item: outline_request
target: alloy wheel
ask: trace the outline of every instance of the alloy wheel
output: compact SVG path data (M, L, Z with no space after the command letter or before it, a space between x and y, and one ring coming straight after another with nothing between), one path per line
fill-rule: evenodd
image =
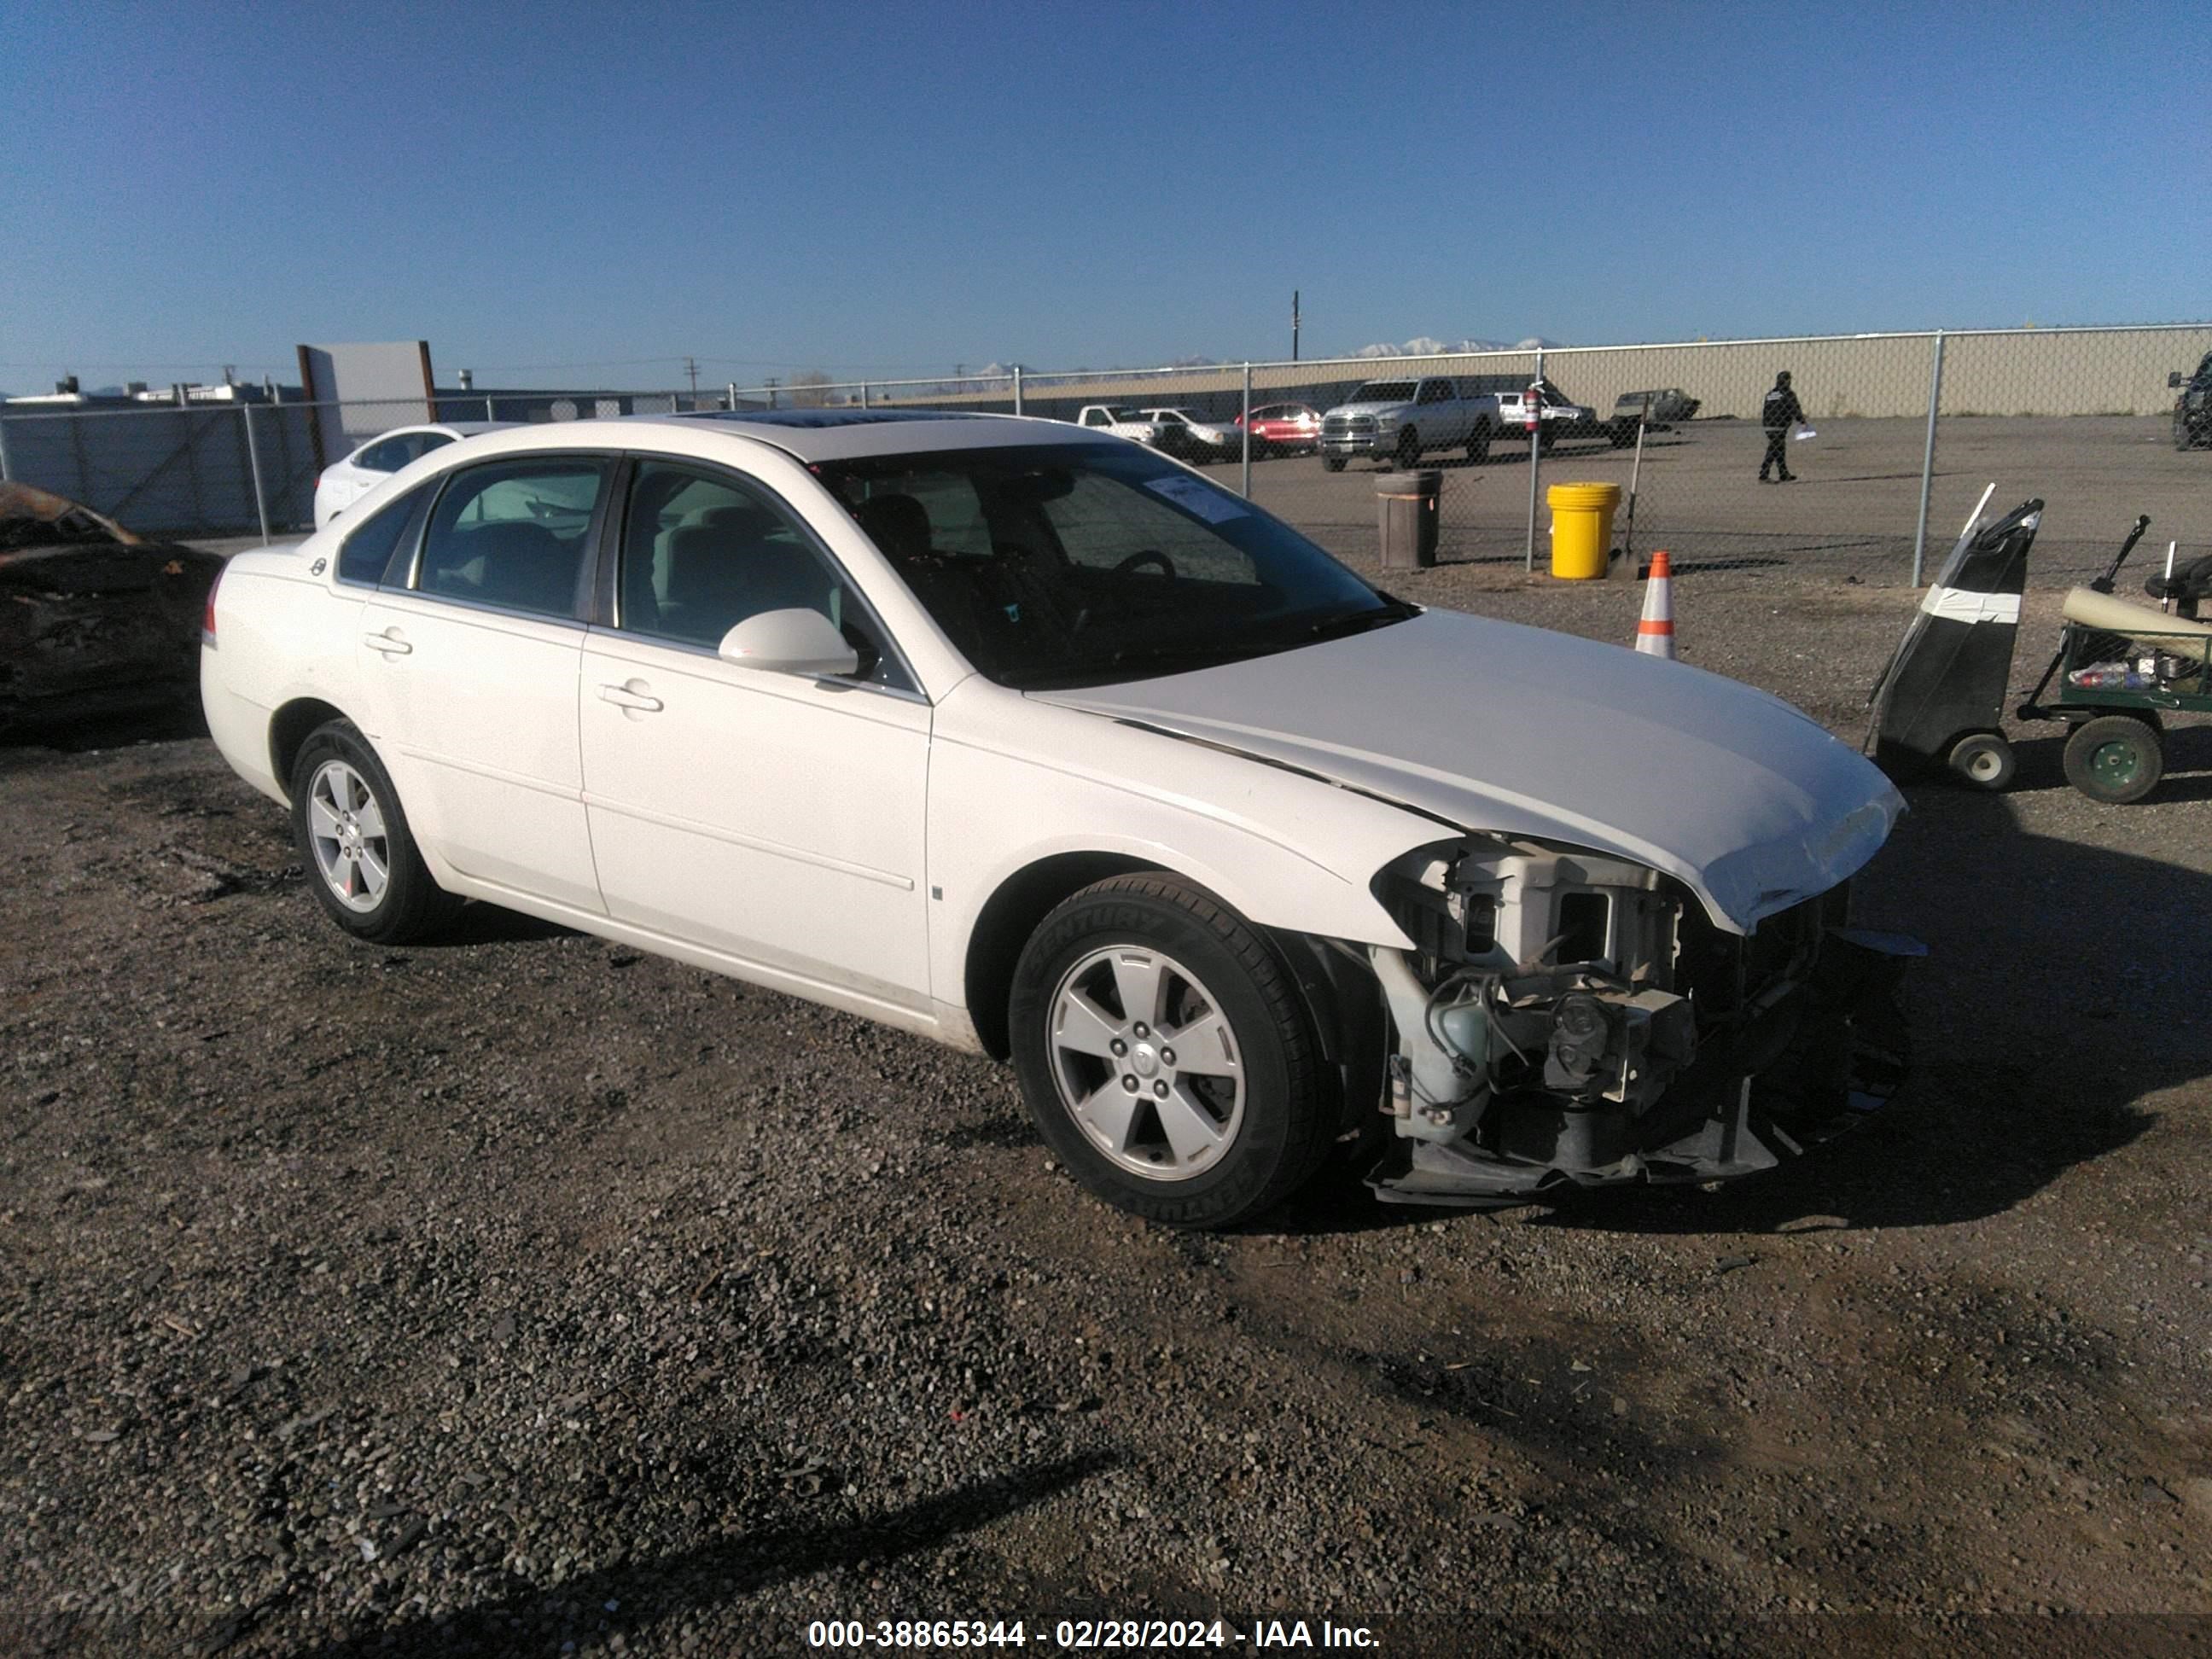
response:
M390 881L391 848L382 807L360 773L343 760L330 760L317 769L310 783L307 817L309 837L319 873L334 895L352 911L367 913L380 905Z
M1063 976L1054 995L1048 1042L1052 1075L1060 1104L1091 1144L1121 1169L1150 1182L1176 1182L1196 1176L1216 1166L1236 1138L1245 1112L1245 1073L1237 1039L1217 999L1187 968L1161 951L1133 942L1095 950L1078 960Z

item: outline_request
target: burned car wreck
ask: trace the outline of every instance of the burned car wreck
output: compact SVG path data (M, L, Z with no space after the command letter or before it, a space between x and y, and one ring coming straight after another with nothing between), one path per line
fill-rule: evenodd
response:
M197 676L200 629L206 599L224 561L197 548L149 539L73 501L25 484L0 483L0 734L171 703L188 707Z

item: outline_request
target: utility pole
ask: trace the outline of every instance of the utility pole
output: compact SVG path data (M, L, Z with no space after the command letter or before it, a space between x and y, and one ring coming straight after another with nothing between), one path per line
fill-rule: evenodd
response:
M687 355L685 361L686 369L690 380L690 392L696 407L698 383L698 367L696 358Z
M773 376L766 377L765 387L769 406L772 410L777 407L776 396L779 378Z
M1299 359L1299 338L1301 321L1299 291L1294 289L1291 319L1292 326L1292 343L1291 360L1295 362Z

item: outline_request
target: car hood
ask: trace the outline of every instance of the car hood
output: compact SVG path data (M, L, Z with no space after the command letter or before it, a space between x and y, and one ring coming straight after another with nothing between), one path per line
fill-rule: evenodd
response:
M1327 416L1339 416L1379 415L1403 410L1413 406L1407 402L1401 400L1392 402L1376 402L1350 404L1335 406L1327 411Z
M1466 830L1537 837L1631 858L1680 879L1696 892L1717 925L1747 933L1764 917L1830 889L1861 868L1883 843L1905 803L1879 770L1792 706L1759 690L1691 666L1578 638L1462 613L1429 611L1407 622L1334 641L1183 674L1127 684L1030 694L1044 702L1155 728L1382 798Z

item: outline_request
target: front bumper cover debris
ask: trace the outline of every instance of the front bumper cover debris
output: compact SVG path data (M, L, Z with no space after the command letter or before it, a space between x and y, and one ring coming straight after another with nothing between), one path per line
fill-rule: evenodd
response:
M1711 1045L1644 1115L1565 1106L1557 1097L1502 1097L1492 1105L1497 1121L1478 1145L1403 1138L1395 1142L1367 1181L1384 1202L1457 1206L1522 1201L1558 1189L1637 1182L1702 1183L1735 1178L1778 1165L1842 1133L1887 1104L1905 1080L1910 1042L1901 1006L1902 972L1925 948L1905 936L1834 928L1822 940L1820 962L1808 981L1733 1041Z

